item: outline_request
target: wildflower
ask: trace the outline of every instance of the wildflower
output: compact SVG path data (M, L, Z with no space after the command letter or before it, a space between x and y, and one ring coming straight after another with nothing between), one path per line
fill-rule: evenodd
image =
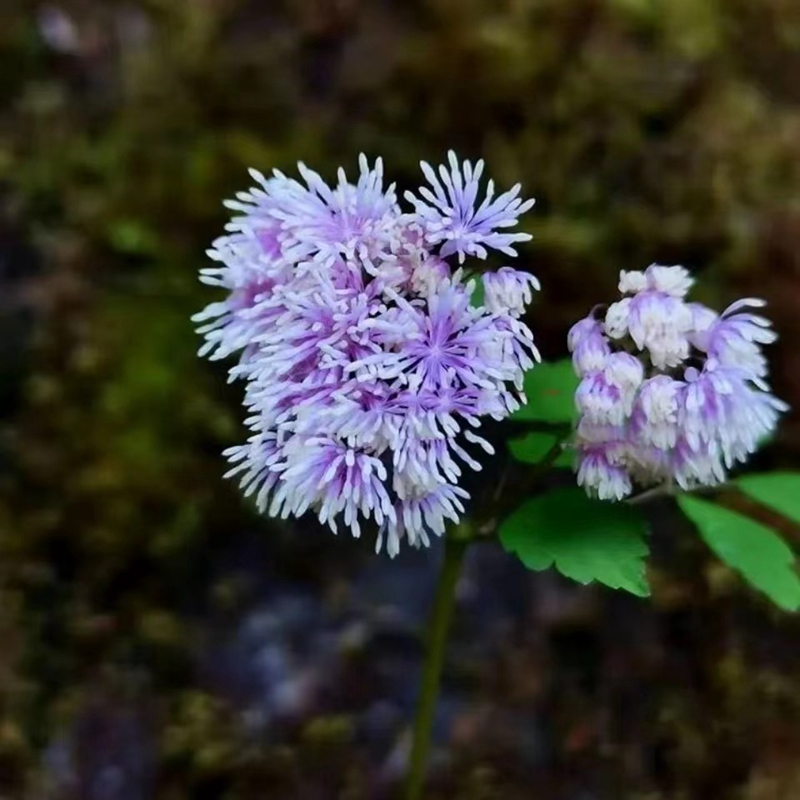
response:
M677 366L689 355L689 343L687 335L691 328L691 314L682 301L668 294L646 289L631 300L629 311L627 330L631 338L640 350L646 349L654 366L660 370Z
M748 311L741 311L749 307L763 307L764 301L748 297L729 306L708 328L704 348L710 358L716 359L722 366L738 366L748 371L752 376L760 378L767 374L767 364L759 345L773 343L777 336L772 329L769 320Z
M602 324L591 315L575 324L571 329L568 336L568 345L573 355L573 364L577 374L582 378L589 373L602 370L611 351L608 341L604 333Z
M666 267L654 264L643 272L621 272L619 287L621 293L634 295L611 305L608 310L605 322L607 334L612 338L619 339L629 336L640 350L647 350L654 366L660 369L678 366L688 355L690 344L688 335L692 328L692 311L681 301L693 281L683 267Z
M574 397L581 417L576 432L578 482L596 497L619 500L632 491L633 483L645 486L674 480L683 489L724 482L727 471L748 458L777 424L780 414L787 410L786 404L772 395L766 381L767 365L761 346L776 340L769 321L749 310L765 305L761 300L749 298L734 303L720 315L698 303L684 302L693 280L684 268L653 265L643 272L621 272L619 288L624 297L609 306L602 320L593 314L573 326L567 339L576 372L582 379Z
M683 428L689 444L711 442L718 447L725 466L730 468L737 462L744 461L750 453L756 450L761 440L775 429L780 412L787 410L786 405L768 392L766 384L760 379L756 380L746 368L723 366L709 358L702 372L691 368L687 372L688 386L683 417Z
M485 273L482 277L485 290L484 304L489 311L496 314L508 314L515 317L521 316L532 300L534 290L540 290L539 281L529 273L521 272L509 267L502 267L495 272Z
M578 460L577 481L590 495L603 500L621 500L630 493L632 485L631 477L626 467L628 449L619 429L615 433L613 427L595 428L592 435L584 425L584 434L589 433L578 446Z
M630 413L634 397L643 377L643 367L637 359L626 353L612 353L606 358L602 369L585 375L576 392L575 401L579 411L591 424L620 425Z
M679 426L678 413L681 400L681 393L685 384L661 373L643 382L636 398L635 406L630 417L631 429L636 432L642 443L664 450L674 447L677 439Z
M426 241L432 246L441 245L440 254L443 258L458 253L459 263L463 263L467 255L483 259L488 255L487 248L492 248L511 256L516 256L515 243L529 240L531 235L523 233L503 233L498 230L512 227L517 224L517 218L533 208L534 200L520 200L521 185L517 184L502 195L494 198L494 182L489 179L484 200L476 207L484 165L482 159L474 166L467 160L460 166L454 151L448 153L449 169L443 165L436 172L426 161L420 164L429 186L420 188L421 199L411 192L406 192L405 197L414 207L418 221L425 232Z
M228 204L237 214L208 253L217 265L202 272L202 279L229 292L195 317L206 340L200 353L216 359L240 354L229 376L244 380L249 440L225 451L246 495L254 495L260 511L284 518L312 511L335 532L342 524L358 537L367 523L378 529L377 544L394 556L403 542L423 547L463 514L469 494L458 484L465 469L481 469L480 452L493 452L490 444L476 432L485 416L501 420L521 406L523 373L539 359L530 330L520 319L539 284L533 276L507 267L484 276L485 304L474 304L474 285L449 259L486 256L488 247L513 255L512 245L530 237L506 231L533 202L520 200L518 186L495 199L492 182L478 206L482 163L461 165L450 153L449 168L422 168L431 186L410 197L414 210L408 214L399 207L393 185L385 186L381 159L370 165L362 155L355 184L340 170L334 187L300 164L301 182L276 172L270 177L250 172L257 185Z

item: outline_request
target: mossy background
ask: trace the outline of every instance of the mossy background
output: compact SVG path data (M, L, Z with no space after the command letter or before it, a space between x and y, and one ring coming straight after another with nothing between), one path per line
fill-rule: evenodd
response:
M419 158L439 161L450 146L466 157L483 157L500 185L520 181L539 202L523 224L535 237L521 255L545 287L531 317L546 357L562 356L567 326L613 290L619 270L682 262L700 276L699 296L720 307L743 294L766 297L782 341L772 349L775 390L797 407L800 399L800 2L785 0L81 0L48 3L3 0L0 12L0 461L0 795L11 798L369 800L394 797L402 765L421 649L420 634L439 551L376 559L369 543L336 539L305 520L283 528L259 517L222 477L221 449L240 438L240 387L226 385L223 366L200 362L189 316L212 298L196 279L206 248L227 217L220 201L248 184L247 167L291 169L299 158L330 176L338 164L354 165L358 152L384 156L393 179L414 186ZM527 573L491 547L479 546L468 563L437 727L430 798L597 800L797 800L800 794L800 623L770 608L714 562L666 508L656 524L652 604ZM796 467L800 444L798 420L791 414L756 466Z

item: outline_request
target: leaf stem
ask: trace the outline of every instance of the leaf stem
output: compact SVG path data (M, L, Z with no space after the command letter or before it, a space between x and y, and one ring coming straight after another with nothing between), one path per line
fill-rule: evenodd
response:
M464 554L469 544L469 539L456 533L446 537L444 559L438 579L435 598L429 622L427 649L417 704L406 789L404 800L420 800L424 786L428 754L430 747L432 728L438 694L448 632L455 602L455 590L461 570Z
M679 489L670 478L664 483L663 483L627 498L624 502L629 505L634 505L645 504L652 500L660 497L684 495L690 494L703 496L710 494L716 494L726 491L731 488L731 483L725 483L709 486L699 486L687 489Z

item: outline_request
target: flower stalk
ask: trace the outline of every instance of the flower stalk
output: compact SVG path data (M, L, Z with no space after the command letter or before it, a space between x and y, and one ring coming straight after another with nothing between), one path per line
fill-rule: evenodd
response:
M405 796L405 800L420 800L423 792L434 718L440 683L446 645L455 602L456 589L469 539L456 533L446 537L444 559L439 576L428 628L425 659L417 703Z

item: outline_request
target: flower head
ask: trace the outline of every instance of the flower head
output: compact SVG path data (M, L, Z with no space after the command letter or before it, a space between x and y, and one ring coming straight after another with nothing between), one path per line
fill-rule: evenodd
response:
M577 374L582 377L590 373L602 370L611 351L609 344L601 323L591 315L576 323L570 330L568 336L568 345L572 354L573 364Z
M602 369L585 374L576 392L575 398L576 404L583 417L593 424L612 425L620 425L630 413L637 390L642 381L644 371L640 361L626 353L613 353L606 357Z
M529 273L516 270L510 267L502 267L495 272L485 273L482 277L485 293L484 304L489 311L496 314L508 314L515 317L521 316L532 300L534 290L540 290L539 280Z
M602 500L621 500L630 493L632 484L630 475L625 465L627 446L622 442L611 439L606 441L596 442L584 442L578 447L579 459L577 478L579 485L583 486L590 495Z
M727 470L746 460L775 426L786 405L770 393L766 380L767 364L761 348L776 338L768 320L749 310L765 305L762 300L748 299L736 302L720 315L700 304L684 302L693 280L684 268L653 265L643 272L621 272L619 288L624 297L609 306L603 319L593 314L573 326L567 339L576 371L582 380L574 397L581 417L576 432L578 482L600 499L620 499L631 492L634 482L644 486L672 480L684 489L723 482Z
M637 294L631 301L628 309L627 332L639 350L647 350L654 367L661 369L678 366L688 355L690 346L687 335L691 329L691 314L681 300L663 292L647 289Z
M757 377L764 377L767 373L767 363L760 346L776 341L777 336L771 327L770 321L745 309L749 308L759 308L765 305L764 301L752 298L746 298L732 304L717 318L711 323L705 332L704 349L708 356L724 366L738 366L744 368Z
M490 247L510 256L517 255L513 245L530 239L530 234L501 232L517 224L518 217L532 208L534 201L520 199L521 184L517 184L505 193L495 197L494 182L489 179L485 196L479 205L480 181L485 164L481 159L474 167L469 160L460 165L454 151L449 151L448 156L449 169L443 165L436 171L427 162L421 162L422 171L430 186L419 188L420 198L408 191L404 196L413 206L428 243L433 246L439 246L442 258L458 253L459 263L463 263L467 255L485 259Z
M679 410L682 399L682 394L685 384L664 374L658 374L643 382L636 398L630 420L631 429L642 443L664 450L674 447L679 433Z
M476 207L482 164L460 166L451 153L450 170L423 168L433 188L419 190L433 205L412 198L413 213L402 212L392 186L385 186L381 159L371 166L362 155L355 184L340 170L335 186L329 186L319 175L300 164L301 183L276 171L270 178L251 172L257 186L228 204L238 214L209 253L217 265L202 272L202 279L229 292L198 315L206 341L200 353L216 359L239 353L230 377L244 380L250 439L226 452L246 494L254 494L260 510L284 518L312 511L335 532L342 525L358 537L366 523L378 529L378 544L394 556L403 541L422 547L463 514L469 495L458 483L465 469L481 469L480 454L493 449L476 431L485 415L500 420L520 407L523 372L539 359L530 331L520 318L539 284L533 276L507 267L484 276L485 304L474 303L474 284L447 260L455 254L485 256L487 246L513 254L512 243L529 238L522 234L500 233L533 203L518 200L519 186L494 200L491 181L486 198Z

